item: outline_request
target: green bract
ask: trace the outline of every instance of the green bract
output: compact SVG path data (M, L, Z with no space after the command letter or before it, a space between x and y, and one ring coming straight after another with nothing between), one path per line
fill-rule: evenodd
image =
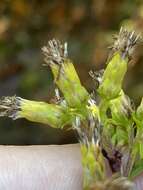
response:
M105 71L104 72L101 85L99 87L98 91L102 98L109 100L113 99L118 97L121 91L122 86L122 82L124 78L125 74L127 70L127 59L123 59L119 53L116 53L109 62L107 66Z

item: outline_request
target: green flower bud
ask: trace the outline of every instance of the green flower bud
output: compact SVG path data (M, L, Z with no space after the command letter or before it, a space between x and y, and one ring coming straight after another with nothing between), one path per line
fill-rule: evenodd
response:
M16 119L21 118L25 118L28 120L35 122L37 122L50 125L52 127L61 128L66 125L72 123L72 120L74 116L71 113L70 109L66 108L68 107L58 105L50 104L44 102L40 102L23 99L19 97L14 96L12 97L5 97L0 100L0 116L7 116L15 120Z
M98 89L99 94L105 99L110 100L118 97L121 91L122 84L125 74L127 70L127 64L128 60L127 59L123 59L119 53L116 53L111 60L107 66L107 67L104 72L102 82Z
M82 86L80 80L74 67L72 63L67 57L67 44L66 42L63 46L59 41L53 40L51 41L49 41L48 46L44 46L42 49L43 52L45 56L45 60L46 64L44 65L49 65L51 69L54 76L55 82L63 94L67 102L70 107L79 107L84 104L86 104L89 97L89 95L85 88Z
M88 190L91 185L98 182L103 181L105 178L105 161L103 157L102 153L98 144L95 144L91 143L88 146L81 144L82 163L83 167L84 177L84 189L86 189Z
M111 46L112 51L111 52L108 61L109 59L109 62L103 75L102 83L101 84L98 89L99 94L105 99L110 100L115 98L119 96L121 89L122 84L125 74L127 70L127 64L129 60L130 60L133 53L135 47L141 40L141 39L140 35L136 35L134 31L128 31L125 29L121 28L119 33L116 37L115 35L115 40L113 46Z

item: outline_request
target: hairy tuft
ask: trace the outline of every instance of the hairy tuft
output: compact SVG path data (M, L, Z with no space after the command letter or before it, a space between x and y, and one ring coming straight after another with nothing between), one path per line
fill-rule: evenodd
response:
M52 39L54 40L50 40L47 45L47 46L42 47L42 51L45 57L45 64L43 65L50 66L52 64L57 64L61 65L64 61L66 57L67 59L68 54L67 49L67 43L62 44L59 40L58 40Z
M18 114L21 109L20 106L21 98L14 96L10 97L2 97L0 100L0 117L7 116L13 119L14 120L20 117L19 114Z
M137 34L133 31L129 31L122 27L121 28L119 32L119 34L114 36L114 40L115 40L113 45L110 47L108 47L112 50L111 52L112 56L115 52L120 52L122 57L124 58L127 57L130 59L134 50L135 46L141 42L142 41L141 36L142 35Z

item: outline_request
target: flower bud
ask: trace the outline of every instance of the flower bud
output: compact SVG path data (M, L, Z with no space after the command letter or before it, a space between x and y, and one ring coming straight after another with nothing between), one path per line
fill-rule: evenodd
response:
M125 74L127 70L127 59L123 59L119 53L116 53L112 58L111 60L107 66L104 72L102 82L98 89L99 94L105 99L110 100L118 97L121 91L122 84Z
M82 86L79 78L72 62L67 57L67 43L66 43L63 45L58 41L54 39L50 41L49 41L48 45L43 47L42 50L45 56L45 65L51 66L50 67L54 76L55 82L63 94L65 99L70 107L79 107L83 104L85 103L86 104L89 97L89 95L85 88Z

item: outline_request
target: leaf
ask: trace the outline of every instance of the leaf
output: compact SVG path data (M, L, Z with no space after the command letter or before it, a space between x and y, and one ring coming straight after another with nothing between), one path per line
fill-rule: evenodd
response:
M143 159L143 143L140 142L139 145L139 151L141 159Z
M129 177L132 179L133 178L137 176L143 172L143 159L142 159L137 162L136 163L133 168Z
M143 120L143 97L141 101L141 102L137 109L136 114L137 119L141 120L142 122Z

